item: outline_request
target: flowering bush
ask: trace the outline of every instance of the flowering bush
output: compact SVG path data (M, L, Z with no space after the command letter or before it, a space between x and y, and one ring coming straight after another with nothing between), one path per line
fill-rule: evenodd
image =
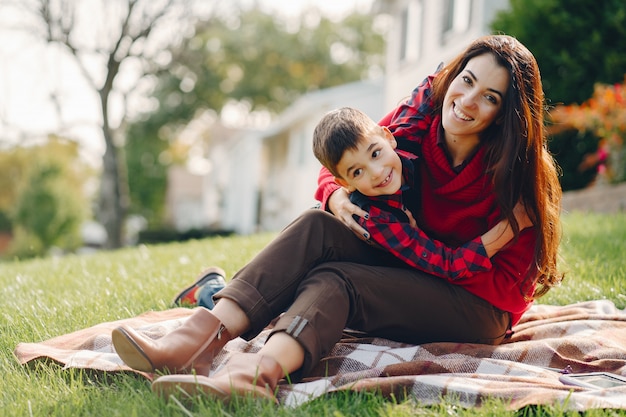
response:
M601 180L613 183L621 182L626 180L626 149L623 144L626 134L626 75L623 83L614 85L596 84L593 96L580 105L558 105L550 113L551 122L550 133L556 133L569 129L575 129L582 133L592 133L601 139L599 144L597 153L591 158L598 167L598 174Z

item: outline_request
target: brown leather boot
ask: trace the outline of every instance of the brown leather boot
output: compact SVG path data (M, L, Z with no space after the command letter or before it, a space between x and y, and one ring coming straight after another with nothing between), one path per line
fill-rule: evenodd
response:
M201 307L195 309L192 315L178 328L158 339L153 340L128 327L120 326L112 331L112 341L116 351L123 361L129 366L134 369L146 372L162 371L176 373L187 372L192 370L200 374L208 375L214 356L218 354L224 346L232 337L218 318L205 308Z
M239 353L234 355L220 370L210 377L198 375L168 375L157 378L152 384L152 391L167 398L171 395L184 393L190 397L201 395L208 395L214 398L227 402L235 395L257 398L269 399L276 403L279 403L274 393L279 381L285 376L283 369L273 358L251 353Z

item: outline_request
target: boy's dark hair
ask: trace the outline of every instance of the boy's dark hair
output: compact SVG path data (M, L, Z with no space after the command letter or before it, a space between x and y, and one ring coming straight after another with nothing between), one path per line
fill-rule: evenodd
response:
M315 128L313 136L313 150L314 154L321 164L325 167L336 177L342 177L337 171L337 166L345 151L349 149L356 149L360 140L365 137L379 127L371 118L362 112L356 109L348 107L344 107L328 112L320 121Z

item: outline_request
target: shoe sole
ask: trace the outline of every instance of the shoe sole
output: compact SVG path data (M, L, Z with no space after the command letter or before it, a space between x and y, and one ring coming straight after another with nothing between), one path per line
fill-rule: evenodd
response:
M181 399L193 398L199 396L209 396L214 399L220 400L226 404L231 400L231 393L223 390L206 381L199 382L198 377L174 375L160 377L154 381L151 386L153 392L158 395L167 398L171 396L185 396Z
M117 328L112 331L112 341L116 351L125 364L134 369L145 372L154 372L154 367L152 363L142 350L126 332L121 328Z
M210 280L213 275L218 275L225 279L226 275L224 270L218 267L209 267L201 273L199 278L192 284L183 290L174 298L173 305L178 307L181 306L181 300L186 296L188 292L197 287L199 287L205 283Z

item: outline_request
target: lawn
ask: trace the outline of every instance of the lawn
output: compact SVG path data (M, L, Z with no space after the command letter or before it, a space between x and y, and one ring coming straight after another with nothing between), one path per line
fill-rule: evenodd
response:
M452 401L444 401L437 407L421 407L411 401L391 402L372 394L344 394L328 399L318 399L297 409L286 409L252 401L242 401L226 407L218 403L200 400L190 406L165 401L152 395L148 381L128 374L97 374L75 370L62 370L58 365L39 362L31 367L20 367L12 353L17 343L40 341L99 323L133 316L148 310L162 310L170 307L172 299L179 289L190 283L203 268L212 265L220 265L230 276L256 254L274 235L263 234L247 237L219 237L198 241L139 247L93 254L0 263L0 284L2 308L0 350L0 409L3 416L188 416L195 415L252 416L385 416L434 415L438 416L527 415L570 415L555 407L526 408L517 413L508 412L496 401L479 409L457 408ZM605 215L572 213L564 216L564 239L562 245L562 268L567 273L565 283L541 299L541 303L563 305L585 300L610 299L620 308L626 308L626 214ZM626 415L626 411L589 411L585 415Z

